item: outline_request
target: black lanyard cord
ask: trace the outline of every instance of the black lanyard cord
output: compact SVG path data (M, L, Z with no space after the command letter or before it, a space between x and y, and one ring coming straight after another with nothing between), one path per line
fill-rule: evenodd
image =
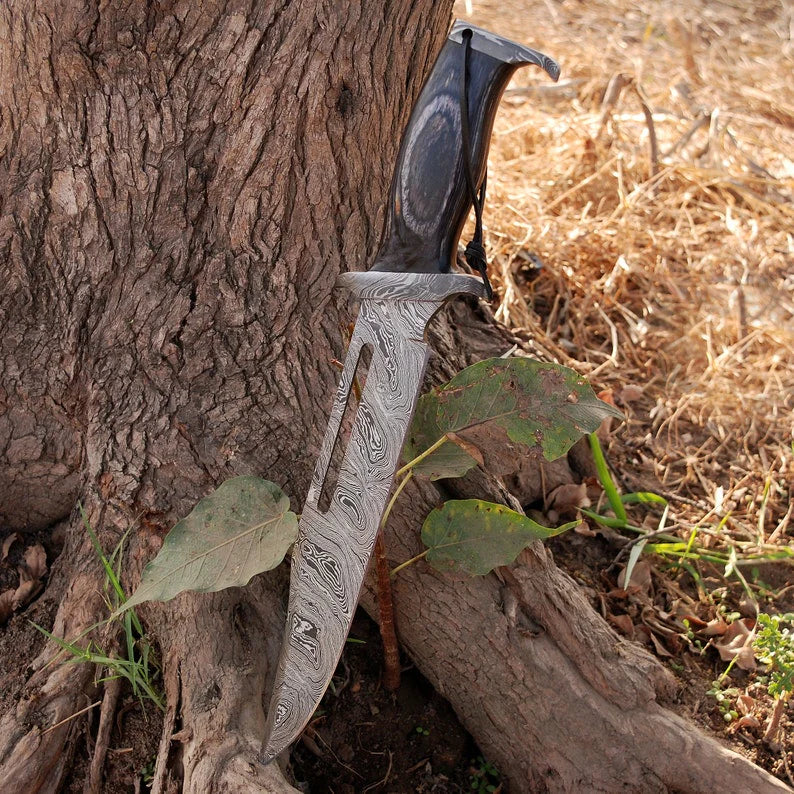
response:
M482 226L482 212L485 199L487 176L487 171L481 184L478 195L474 182L471 161L472 157L469 125L468 96L470 81L469 61L472 35L471 31L464 30L462 34L464 49L463 83L461 95L461 133L463 149L463 159L464 169L470 200L475 212L475 229L473 237L466 247L465 252L466 261L471 268L479 273L484 283L488 300L493 299L493 292L487 273L487 259L483 243Z

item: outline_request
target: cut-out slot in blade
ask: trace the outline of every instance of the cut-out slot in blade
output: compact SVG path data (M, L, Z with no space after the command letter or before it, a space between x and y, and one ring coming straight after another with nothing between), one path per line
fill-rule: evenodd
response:
M335 491L341 466L350 438L372 358L372 345L366 344L361 347L353 378L347 395L346 404L339 431L337 435L318 501L318 510L324 514L329 509L332 497Z

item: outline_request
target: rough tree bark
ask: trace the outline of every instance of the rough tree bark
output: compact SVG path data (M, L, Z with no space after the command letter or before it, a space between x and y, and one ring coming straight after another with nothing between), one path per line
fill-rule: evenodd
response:
M385 4L240 0L13 0L0 6L0 520L5 528L39 529L71 516L65 544L43 599L58 605L53 632L71 638L104 616L97 565L74 507L79 498L107 549L133 527L126 569L133 584L171 524L211 488L234 474L257 473L279 482L297 504L305 492L337 376L331 360L341 354L339 324L347 318L330 299L336 274L371 263L382 231L384 198L403 123L449 21L451 0ZM611 633L540 547L503 575L463 583L415 566L398 584L398 618L403 638L418 664L448 696L476 738L518 790L712 789L740 781L757 792L776 788L770 777L708 740L654 703L669 693L670 681L656 661ZM243 589L177 600L141 610L162 649L169 709L158 763L158 791L168 786L168 754L180 753L184 791L290 791L277 765L263 768L255 762L264 723L264 697L281 637L286 576L280 570ZM8 696L0 724L0 778L7 791L56 791L67 774L78 720L45 731L83 706L93 686L91 669L63 664L48 644ZM449 371L475 355L502 352L505 333L481 316L477 332L460 335L454 324L477 324L460 310L435 332ZM388 539L393 555L410 554L422 512L437 496L426 484L399 510Z

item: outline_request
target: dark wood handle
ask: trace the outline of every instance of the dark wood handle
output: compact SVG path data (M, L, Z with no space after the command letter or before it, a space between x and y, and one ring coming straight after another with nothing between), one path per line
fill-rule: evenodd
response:
M472 35L469 59L468 106L471 151L470 160L475 186L479 187L484 177L493 122L501 96L513 72L522 64L533 63L543 66L555 80L559 70L555 63L541 54L476 28L458 22L453 28L421 92L404 133L393 178L385 241L373 270L398 272L448 272L455 259L457 244L471 204L464 168L461 126L461 93L463 89L464 49L463 36Z

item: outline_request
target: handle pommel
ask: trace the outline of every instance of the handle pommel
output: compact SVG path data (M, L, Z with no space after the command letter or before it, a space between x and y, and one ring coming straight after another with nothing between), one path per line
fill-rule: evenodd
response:
M463 36L466 31L470 31L472 35L472 49L482 52L504 63L514 64L518 66L533 64L543 69L555 82L559 79L560 67L555 61L542 53L531 48L522 45L461 20L456 20L448 35L448 39L459 44L463 44Z

